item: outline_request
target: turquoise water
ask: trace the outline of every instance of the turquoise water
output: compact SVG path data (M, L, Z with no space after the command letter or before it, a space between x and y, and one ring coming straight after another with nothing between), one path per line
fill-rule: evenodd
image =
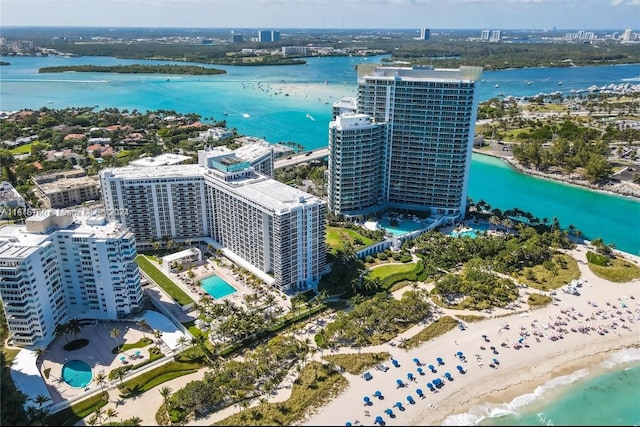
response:
M566 228L571 224L583 232L583 237L589 240L600 237L608 244L615 243L616 248L636 255L640 254L640 234L637 221L640 216L640 201L629 197L612 195L522 174L500 159L485 155L474 153L470 176L468 196L477 202L484 198L492 207L503 210L517 207L532 213L540 219L547 218L551 225L553 217L557 218L562 226Z
M383 219L379 221L379 226L389 232L394 236L400 236L419 229L424 228L428 225L421 223L410 220L402 219L404 220L398 220L396 225L392 226L387 219Z
M477 224L470 224L466 223L466 228L471 228L471 230L464 231L460 232L455 231L455 230L448 234L452 236L457 237L462 237L467 236L473 238L477 237L478 233L487 231L490 225L481 223Z
M240 134L263 137L270 142L293 141L301 144L308 150L327 146L331 104L342 96L354 96L357 84L355 66L359 62L379 63L382 57L358 58L341 57L308 58L308 66L239 67L210 65L228 71L227 75L191 76L85 73L39 74L38 68L46 66L93 64L100 65L168 63L161 61L126 60L106 57L63 58L59 57L12 57L3 59L12 65L0 67L0 109L9 110L97 106L142 111L161 109L200 114L205 121L212 118L226 120L229 128L236 128ZM475 201L484 200L493 207L503 210L518 207L550 222L555 216L563 227L574 225L587 239L602 238L605 243L614 243L617 249L640 255L640 238L637 221L640 216L640 200L616 196L520 174L501 160L478 154L473 154L468 195ZM566 95L572 90L586 89L592 85L601 86L626 82L637 84L640 79L640 64L610 66L516 69L484 72L478 86L479 100L487 100L499 94L521 96L560 91ZM280 82L300 87L310 84L322 84L322 91L312 96L292 91L288 97L265 89Z
M76 388L84 388L92 381L92 371L89 365L83 361L79 360L72 360L66 363L65 363L62 369L62 378L69 386Z
M445 425L519 426L573 425L582 426L590 425L605 426L640 426L640 349L628 349L615 354L603 365L579 370L569 375L556 378L537 388L531 393L517 397L509 403L484 405L476 407L467 413L453 416L446 420Z
M211 296L215 299L219 299L237 292L237 290L217 275L213 275L206 278L201 281L201 287Z

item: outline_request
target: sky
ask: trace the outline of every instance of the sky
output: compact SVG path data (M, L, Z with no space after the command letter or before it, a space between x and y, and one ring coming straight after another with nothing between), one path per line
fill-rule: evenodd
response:
M640 30L640 0L0 0L0 26L156 27L244 28L282 29L291 28L313 28L406 29L410 28L453 29L585 29Z

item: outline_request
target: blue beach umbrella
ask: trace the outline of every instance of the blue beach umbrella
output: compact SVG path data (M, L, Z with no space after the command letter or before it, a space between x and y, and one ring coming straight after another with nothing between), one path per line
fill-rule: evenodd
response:
M363 401L364 399L365 404L369 405L370 403L371 405L371 400L368 396L364 396Z
M463 352L459 351L456 353L459 358L462 357L463 357Z
M409 380L413 380L414 379L414 375L412 373L408 373L407 376L407 377Z
M422 389L418 388L416 391L417 395L422 398L423 396L424 398L424 394L422 390Z
M398 408L402 408L403 407L402 403L398 401L399 402L397 402L393 405Z
M431 390L433 390L434 386L430 381L428 384L427 382L427 387Z
M352 423L348 421L345 423L345 426L352 426Z
M456 367L460 373L464 373L464 370L462 366L460 365L459 365Z
M420 375L424 375L423 370L420 366L419 368L418 366L417 371Z
M390 416L393 415L393 411L389 408L385 410L385 413Z
M397 379L396 381L397 385L401 387L404 386L404 382L400 379Z
M444 363L442 358L440 357L439 357L436 359L439 365L443 365Z
M415 362L417 366L421 366L421 363L419 359L418 358L414 358L413 360L414 364Z
M415 401L411 395L408 395L406 398L409 403L411 404L415 404Z
M435 368L434 365L430 365L432 364L428 365L428 368L433 372L435 372Z
M380 416L376 416L375 420L375 424L382 424L383 422L383 418Z
M382 398L382 393L379 391L375 391L374 396L380 398Z

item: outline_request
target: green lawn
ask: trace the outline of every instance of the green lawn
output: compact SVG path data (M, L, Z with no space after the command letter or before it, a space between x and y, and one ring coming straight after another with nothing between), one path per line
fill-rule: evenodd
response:
M136 259L139 266L149 277L178 303L183 306L193 303L195 301L172 281L172 280L156 267L143 255L138 255Z
M397 273L405 273L414 270L416 267L416 262L401 264L392 264L382 265L372 269L368 274L371 279L378 278L383 281L387 277Z
M44 145L46 149L46 144L43 144L36 141L30 143L21 145L10 150L12 154L27 154L31 153L31 149L34 144Z
M333 249L338 249L342 248L345 242L350 242L355 248L357 250L370 245L374 243L374 240L364 236L351 229L328 226L326 229L326 244ZM363 244L356 244L352 243L358 238Z

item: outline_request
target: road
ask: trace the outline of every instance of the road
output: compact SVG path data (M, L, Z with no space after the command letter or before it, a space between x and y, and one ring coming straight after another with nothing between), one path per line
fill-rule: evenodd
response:
M312 160L320 160L328 156L329 153L328 148L320 148L308 152L304 152L296 155L289 156L283 159L279 159L274 162L274 169L278 169L299 164L304 162L308 162Z

